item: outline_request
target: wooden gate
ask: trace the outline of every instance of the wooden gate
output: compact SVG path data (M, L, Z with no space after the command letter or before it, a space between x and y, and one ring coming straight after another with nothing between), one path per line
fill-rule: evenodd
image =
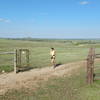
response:
M27 49L16 49L15 52L15 72L20 71L18 70L23 70L28 67L29 67L29 50Z

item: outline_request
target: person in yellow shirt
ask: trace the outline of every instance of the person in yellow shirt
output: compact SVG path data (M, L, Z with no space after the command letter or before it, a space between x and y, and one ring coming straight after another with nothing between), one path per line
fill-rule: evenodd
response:
M50 52L51 58L51 62L54 68L56 67L55 56L56 58L56 52L54 48L51 48Z

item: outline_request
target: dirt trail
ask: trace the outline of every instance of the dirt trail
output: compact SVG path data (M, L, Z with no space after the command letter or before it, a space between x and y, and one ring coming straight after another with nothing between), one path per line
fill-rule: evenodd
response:
M85 61L82 61L78 62L72 63L61 65L59 66L54 69L52 68L54 67L49 67L38 69L34 69L29 71L23 72L18 73L18 74L13 73L5 74L7 73L0 75L0 95L6 93L9 89L13 89L26 88L30 88L32 86L37 87L37 83L41 81L46 81L49 79L47 78L54 77L59 77L65 75L71 75L71 72L76 71L77 71L77 69L83 66L85 66L86 62Z

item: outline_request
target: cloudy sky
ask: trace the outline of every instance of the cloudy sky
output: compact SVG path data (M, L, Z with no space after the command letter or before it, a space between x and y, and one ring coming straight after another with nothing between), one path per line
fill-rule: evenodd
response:
M24 37L43 38L99 38L100 36L100 0L0 0L0 37L15 37L13 38L20 37Z

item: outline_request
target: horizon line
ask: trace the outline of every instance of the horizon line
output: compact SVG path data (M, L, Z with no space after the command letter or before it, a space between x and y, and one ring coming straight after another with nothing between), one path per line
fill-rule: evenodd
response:
M78 39L89 40L93 40L98 39L99 41L100 38L39 38L27 37L0 37L0 39L51 39L49 40L56 39L61 39L59 40L66 39L64 40L70 39L68 40L74 39Z

